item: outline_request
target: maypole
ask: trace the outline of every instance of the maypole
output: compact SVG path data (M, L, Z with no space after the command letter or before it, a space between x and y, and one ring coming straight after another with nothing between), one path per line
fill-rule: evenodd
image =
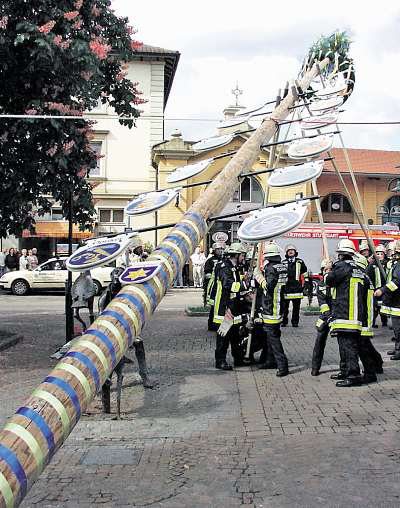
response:
M221 211L237 189L240 175L251 170L259 155L260 147L273 136L280 121L286 118L295 102L296 98L290 91L284 100L251 136L228 163L225 168L202 194L152 254L150 260L161 262L157 274L141 284L127 284L79 340L74 345L9 421L0 434L0 507L12 508L19 505L50 460L65 441L78 421L135 338L140 334L143 325L153 312L189 256L205 235L208 228L207 220L215 214ZM319 71L317 66L313 65L300 82L301 87L306 90ZM318 64L323 70L330 62L330 57L325 57ZM90 255L101 257L101 249L94 246Z

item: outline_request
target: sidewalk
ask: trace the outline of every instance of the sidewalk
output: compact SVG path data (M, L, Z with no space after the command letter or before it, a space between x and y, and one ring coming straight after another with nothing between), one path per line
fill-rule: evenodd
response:
M131 369L125 378L122 402L123 420L119 422L101 414L100 399L95 402L35 485L22 506L27 507L159 506L166 507L230 507L239 506L276 507L398 506L400 497L400 427L399 362L391 362L385 357L384 374L379 376L379 384L349 389L337 389L328 374L337 366L337 344L329 340L322 376L312 379L309 369L314 336L314 317L303 318L300 329L283 328L283 341L289 358L292 375L282 379L275 378L275 371L261 371L247 366L230 373L213 369L214 336L206 331L206 318L188 318L180 309L158 311L145 329L144 336L152 376L159 384L155 390L144 390ZM0 421L12 412L30 390L50 369L52 362L46 357L55 337L40 316L32 332L32 338L0 354L1 384L10 377L12 381L0 394ZM380 328L374 344L383 352L391 347L389 329L383 333ZM32 367L22 366L21 355L28 362L27 350L35 351Z

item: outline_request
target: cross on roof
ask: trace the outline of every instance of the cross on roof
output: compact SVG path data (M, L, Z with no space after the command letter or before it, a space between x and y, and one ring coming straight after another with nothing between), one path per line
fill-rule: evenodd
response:
M243 90L239 89L239 86L237 81L236 86L236 88L232 90L232 94L235 96L236 104L234 105L239 106L239 96L243 94Z

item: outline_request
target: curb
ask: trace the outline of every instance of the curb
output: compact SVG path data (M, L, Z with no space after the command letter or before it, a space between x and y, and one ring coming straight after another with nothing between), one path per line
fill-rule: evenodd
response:
M4 351L14 346L24 339L22 335L16 335L18 336L13 336L3 341L0 341L0 352L3 351Z
M190 317L199 317L208 316L209 314L209 312L202 312L190 311L186 309L185 310L185 314Z

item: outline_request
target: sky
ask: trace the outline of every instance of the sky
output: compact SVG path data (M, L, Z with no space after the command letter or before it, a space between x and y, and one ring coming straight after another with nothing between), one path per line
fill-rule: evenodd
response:
M240 1L236 0L204 0L200 2L177 0L142 2L131 0L112 0L113 6L118 15L128 16L132 25L138 30L136 38L148 44L179 51L181 58L166 110L166 138L177 128L187 140L196 140L215 135L217 122L223 119L222 110L235 101L231 92L238 84L243 93L238 101L245 107L261 104L275 97L278 89L288 80L296 78L304 55L321 34L328 35L337 29L347 31L352 38L351 56L355 59L356 73L356 87L351 97L345 104L345 112L339 117L343 121L400 121L400 7L398 1L386 0L371 3L360 0L338 0L328 3L317 0L274 2L263 0ZM375 149L400 150L400 125L394 126L342 126L344 142L349 147Z

